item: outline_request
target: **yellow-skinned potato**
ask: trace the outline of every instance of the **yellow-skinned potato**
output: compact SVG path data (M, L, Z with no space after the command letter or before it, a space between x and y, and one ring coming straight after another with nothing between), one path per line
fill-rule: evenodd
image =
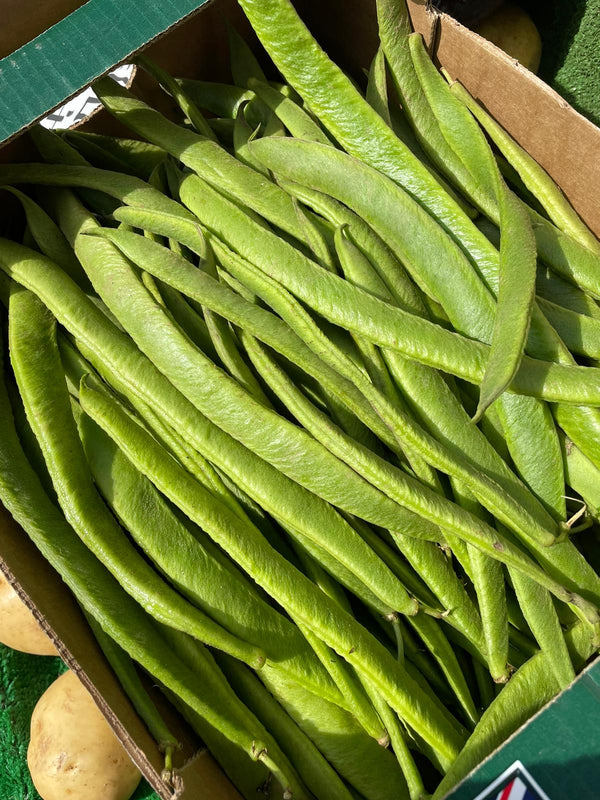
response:
M0 571L0 642L14 649L24 652L37 655L57 655L56 648L42 629L30 610L23 602Z
M542 46L540 35L532 19L522 8L511 2L507 2L494 12L474 29L477 33L495 44L532 72L537 72L540 63Z
M90 694L73 672L69 671L59 677L42 696L35 707L31 720L31 737L27 757L30 773L34 784L43 800L129 800L138 785L141 775L95 704Z

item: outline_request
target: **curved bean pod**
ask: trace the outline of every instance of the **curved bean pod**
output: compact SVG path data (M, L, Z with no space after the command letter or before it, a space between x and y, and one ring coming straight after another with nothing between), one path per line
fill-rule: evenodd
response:
M74 147L94 166L106 169L115 169L118 163L117 171L122 171L147 181L155 168L164 161L167 155L165 151L147 142L136 140L109 136L87 131L73 130L65 132L63 138ZM108 166L111 161L115 166Z
M164 647L164 640L151 620L76 535L59 510L49 501L20 448L10 413L3 381L0 386L3 426L0 441L0 496L5 506L30 537L42 554L58 572L87 612L97 620L105 632L135 660L223 734L255 760L258 754L253 747L261 742L255 731L249 731L231 707L231 699L208 681L199 690L197 675L169 649Z
M196 132L209 139L216 141L216 137L202 114L179 83L165 70L146 56L139 54L136 58L136 63L152 76L162 87L166 92L172 96L184 115L188 118Z
M484 497L484 502L501 518L510 520L508 524L527 538L532 536L547 544L552 544L553 536L548 529L541 525L508 496L500 496L494 483L488 478L425 432L410 416L397 406L393 406L376 389L363 372L331 341L325 337L312 318L295 299L279 284L249 262L236 255L216 239L211 238L212 245L220 260L240 279L274 308L307 343L316 352L334 368L355 383L397 437L402 446L406 445L422 456L432 465L468 484L479 498ZM403 491L410 492L404 480Z
M129 699L144 722L154 740L165 754L165 769L170 769L172 754L180 745L147 692L142 682L131 657L113 640L103 630L99 623L91 615L86 614L87 620L100 647Z
M234 478L235 482L267 510L302 531L317 542L324 532L331 537L336 551L340 546L340 532L349 528L330 507L293 482L285 479L285 487L276 488L284 476L210 423L155 368L139 351L127 336L122 335L76 286L50 262L22 247L9 255L5 247L0 258L0 265L40 294L67 328L122 377L131 392L159 410L166 420L214 463ZM342 554L342 562L347 560L347 552ZM12 248L20 246L10 243Z
M204 613L183 599L153 571L130 543L106 507L95 489L71 411L69 398L55 338L55 320L34 294L16 285L11 293L9 313L10 321L9 334L12 364L28 418L40 445L60 503L65 515L84 542L122 583L125 588L152 616L168 625L174 625L217 647L226 649L256 668L264 664L264 655L260 649L227 632Z
M457 98L467 107L509 162L517 171L526 186L539 201L557 227L569 234L593 251L600 252L600 243L574 210L554 181L546 172L475 100L459 82L453 82L450 88Z
M389 735L384 723L377 713L362 687L345 662L341 659L315 635L301 623L297 622L299 628L347 702L347 709L351 712L363 729L383 747L388 747L390 740Z
M511 577L518 601L527 622L541 650L545 654L549 667L552 671L561 690L569 686L575 678L575 673L556 611L550 594L544 589L515 571L511 571Z
M162 147L193 170L233 198L240 200L285 231L303 242L303 232L299 224L289 196L264 176L239 161L219 145L171 122L110 79L104 78L94 84L94 90L107 110L126 125L152 143Z
M350 716L335 707L318 704L304 691L298 687L286 686L276 677L267 674L264 685L279 701L289 715L313 742L348 785L352 786L366 800L408 800L407 789L403 775L393 755L389 750L378 745L374 739L366 737Z
M292 136L326 144L332 144L329 139L319 126L303 108L291 99L286 97L270 85L266 81L251 77L246 85L275 113Z
M91 290L91 284L75 255L61 231L45 210L25 194L14 187L7 186L3 188L19 200L25 213L28 227L39 250L58 265L80 286L86 291Z
M243 523L219 501L210 495L168 456L164 456L147 433L132 422L116 403L87 386L84 380L80 393L83 409L106 430L138 468L150 477L158 488L220 544L240 566L293 616L300 621L349 662L372 679L393 707L399 706L399 713L419 729L425 728L424 735L443 755L452 757L458 738L439 717L429 702L404 673L399 684L400 668L387 651L374 640L348 615L275 551L252 525Z
M220 703L225 717L239 725L243 748L253 761L259 760L263 762L283 789L283 797L289 796L303 800L312 800L312 796L307 790L303 782L273 736L239 698L229 684L211 652L200 643L185 634L163 626L163 649L172 649L179 660L184 663L194 677L191 684L200 695L210 694ZM215 725L211 716L205 715L206 721L221 731L223 729ZM246 731L251 732L252 740L249 744Z
M421 776L410 751L406 739L406 735L397 717L387 704L379 696L375 690L371 689L373 702L376 709L390 734L390 739L394 754L399 764L406 781L410 800L423 800L427 797Z
M163 573L171 575L171 580L181 593L234 635L262 649L272 667L284 670L295 681L335 702L337 693L301 635L289 621L259 597L248 581L231 563L226 561L210 541L193 533L176 517L148 479L136 470L107 434L86 415L82 415L80 426L85 450L98 486L117 516L125 525L135 540L143 544L145 551Z
M114 242L125 255L133 261L203 304L211 308L304 369L344 402L365 424L369 426L388 443L391 433L386 436L380 419L365 402L363 397L353 384L341 376L320 358L277 316L245 300L222 285L211 280L207 274L194 268L191 264L138 235L125 232L102 229L99 233ZM402 529L413 535L422 535L438 540L439 532L405 516Z
M277 700L265 688L257 678L236 661L216 656L221 668L235 692L276 738L280 746L297 767L309 789L316 798L339 800L352 800L352 795L330 764L300 728L285 711Z
M129 340L111 327L108 319L90 303L75 285L70 284L68 277L62 275L51 262L15 243L3 239L0 243L0 265L11 277L37 292L56 315L75 335L79 335L91 345L102 339L100 350L104 358L117 359L121 370L125 369L127 374L136 376L130 385L144 397L163 408L167 418L177 427L183 430L201 451L210 444L204 436L207 420L185 401L154 369L140 354L136 347L131 349ZM235 473L237 482L251 495L258 488L254 481L257 472L264 472L268 465L261 461L260 468L240 469L246 462L246 448L239 449L234 462L229 458L233 441L226 445L224 441L220 448L212 446L211 461L227 464L226 471ZM580 597L559 587L548 575L538 575L538 571L519 552L517 567L529 572L531 577L539 580L558 596L583 605ZM273 491L261 496L261 504L267 510L273 507ZM494 548L495 537L489 542L492 556L497 553L503 559L512 558ZM305 513L300 519L294 519L291 523L302 529L308 520ZM537 550L538 558L546 564L549 559L543 555L543 547ZM211 429L211 440L218 440L217 429ZM281 507L276 515L283 516L290 511ZM128 354L126 359L116 357L115 348L123 355ZM439 517L434 506L443 498L438 498L433 505L434 516ZM589 609L589 617L595 619L595 611ZM248 475L252 475L252 487L248 482ZM285 492L288 497L292 484ZM191 414L195 423L189 424ZM272 479L277 472L269 472ZM480 532L476 538L481 543ZM87 325L93 318L93 326ZM158 384L161 388L157 394Z
M460 206L449 196L421 162L395 134L361 95L346 75L327 56L301 21L289 0L240 0L240 4L263 45L286 79L302 97L326 128L347 151L387 174L421 202L436 217L444 220L453 230L462 232L467 242L478 238L485 247L485 237L478 232ZM300 61L296 56L299 47L305 57Z

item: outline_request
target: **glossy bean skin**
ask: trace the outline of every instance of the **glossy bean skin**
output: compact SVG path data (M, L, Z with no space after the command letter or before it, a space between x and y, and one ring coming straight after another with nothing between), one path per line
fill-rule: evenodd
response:
M138 602L142 603L149 613L167 624L174 624L218 646L224 646L255 667L260 667L265 657L258 648L249 647L235 636L223 636L223 630L204 614L178 596L138 555L104 504L93 485L71 411L67 389L55 340L55 321L35 295L15 285L9 304L11 361L29 420L39 442L63 511L85 543L109 568Z
M457 203L445 192L440 190L440 184L360 94L346 75L326 55L301 21L289 0L269 0L266 5L258 0L241 0L240 4L250 21L261 42L286 79L303 98L325 127L347 151L379 169L402 185L438 218L443 218L465 232L465 239L471 236L472 223ZM300 46L306 55L301 64L294 56Z
M173 513L148 480L136 470L106 434L87 416L83 415L81 426L83 441L96 481L116 514L136 539L142 532L145 551L161 569L171 572L174 583L183 594L221 624L243 640L253 642L265 652L269 664L283 671L311 691L322 694L335 702L336 692L300 635L290 623L260 598L237 569L223 558L211 542L197 532L191 532ZM150 538L153 531L157 533L155 541Z
M571 592L565 593L564 589L558 585L546 575L539 574L533 565L516 552L509 546L508 548L503 544L504 550L500 552L493 546L492 542L495 541L495 536L490 540L489 535L481 530L481 525L478 524L478 531L476 538L480 545L485 546L490 548L490 554L497 555L502 559L507 559L516 564L517 563L531 575L536 575L539 580L559 596L571 598ZM574 594L572 597L574 602L585 607L586 603L579 596ZM589 613L591 619L595 619L595 612L590 608L587 613ZM444 513L449 514L451 511L451 507L447 506ZM439 499L432 503L434 509L439 503ZM451 515L455 520L456 516L452 510ZM431 514L431 509L428 509L428 513ZM107 265L103 264L103 269ZM344 559L347 554L343 554ZM453 524L457 524L453 520Z
M119 366L116 370L120 374L125 365L124 380L131 390L151 405L157 406L166 419L212 461L229 473L240 486L277 517L285 520L318 541L323 531L331 534L342 525L331 508L321 503L315 504L316 498L292 483L286 483L285 491L275 492L280 474L264 462L255 460L247 450L216 428L180 395L132 345L131 341L112 327L106 317L73 286L66 282L49 261L41 265L36 256L27 262L28 280L13 261L21 279L32 285L31 278L36 284L37 289L74 335L98 353L100 359ZM166 395L159 398L152 386L161 386ZM62 285L59 293L53 297L55 280ZM41 266L45 274L37 273L40 285L32 273L37 272L37 266ZM14 254L21 260L28 251L21 250ZM293 507L297 499L301 512L294 514ZM76 317L71 316L71 308L77 308ZM92 336L87 324L93 320ZM323 517L317 525L317 517ZM311 506L314 511L306 513ZM249 466L248 457L254 466ZM339 539L334 548L339 548ZM3 257L1 264L7 265ZM342 560L347 560L347 552Z
M568 542L564 542L552 548L552 553L541 550L531 542L537 556L547 569L551 570L555 576L568 576L572 586L584 587L589 596L597 596L600 584L598 577L573 546ZM561 426L568 432L571 439L588 454L594 453L595 443L598 439L598 429L597 413L595 409L561 405L553 408L554 416ZM269 149L269 164L278 172L282 172L297 180L304 180L307 155L305 147L313 148L313 145L290 141L276 145L279 151L283 146L295 149L301 146L303 154L303 159L301 164L286 156L285 161L272 158L274 152L274 142L257 142L253 146L265 149L265 144ZM317 188L335 193L347 202L360 202L360 198L350 197L343 187L343 183L332 180L330 165L332 158L331 153L326 164L321 158L311 165L310 173L319 184ZM539 343L543 346L550 357L556 357L563 363L573 363L572 358L561 343L554 340L552 329L548 330L544 319L541 325L535 314L532 320L532 329L535 324L539 337ZM368 206L360 209L368 217L372 206L379 201L380 193L371 196ZM336 158L342 155L335 153ZM587 436L582 432L587 431Z
M457 101L427 54L421 35L413 34L408 37L408 45L416 74L444 137L465 166L481 186L495 196L499 211L501 236L499 264L499 282L496 311L490 353L481 387L481 393L476 418L498 397L511 382L518 369L527 339L535 290L536 268L536 246L528 214L522 204L506 185L498 169L492 153L480 129L461 103Z
M491 503L496 513L506 517L506 512L495 503L488 489L494 490L493 486L485 484L487 479L470 468L465 462L461 462L429 436L406 414L397 407L392 407L375 389L360 371L329 341L325 339L310 317L283 287L249 263L213 240L213 246L221 259L225 258L229 269L234 270L236 275L249 285L280 313L283 317L313 349L327 359L331 365L353 380L394 431L400 442L405 442L419 453L424 455L431 464L440 467L454 476L463 475L465 482L477 487L474 491L480 495L485 495L487 503ZM413 509L416 498L413 491L411 500L404 499L403 503ZM403 492L408 495L411 490L405 478Z
M17 439L3 383L0 387L0 402L3 408L3 427L0 439L0 490L3 503L45 557L58 572L87 612L95 618L105 632L152 675L188 704L195 712L208 720L237 746L243 748L252 759L260 755L252 747L261 742L231 711L227 699L213 685L198 693L197 676L170 650L165 651L163 639L151 619L83 543L66 521L61 512L48 499L25 457Z
M151 391L150 397L161 406L165 405L166 397L163 392L170 396L166 403L168 419L172 419L175 412L180 420L185 418L190 412L186 403L182 404L177 392L173 393L152 366L141 357L137 348L130 350L127 344L127 337L122 337L116 329L111 330L109 320L91 304L87 305L84 298L74 285L60 279L60 274L52 264L35 254L29 255L27 250L11 243L11 248L17 247L11 258L4 244L0 261L3 268L30 285L37 284L37 289L51 306L55 307L60 318L75 334L80 327L82 336L90 345L97 346L98 340L102 339L102 345L99 349L105 359L115 358L125 373L132 387L148 392L151 384L159 384L163 387L157 395ZM402 708L402 715L412 719L418 728L420 723L413 713L416 694L410 701L409 705L405 708L406 697L398 694L398 688L390 684L388 674L393 675L398 668L394 662L388 664L388 655L379 651L378 647L368 641L366 650L361 646L354 650L356 638L352 632L357 633L352 625L348 632L349 638L343 641L338 638L342 629L334 625L337 632L335 642L329 637L328 626L317 626L315 632L337 651L341 651L345 658L370 674L392 706ZM435 722L437 712L431 717L427 711L428 726L433 725L432 737L438 744L434 745L451 758L458 748L457 737L455 733L447 740L446 724ZM195 423L186 431L192 440L198 441L199 428L202 424L202 417L194 414ZM370 651L375 647L374 659L383 658L387 666L382 670L370 667ZM62 284L58 303L52 301L53 284L56 279ZM298 580L294 572L292 599L297 598ZM222 446L215 451L218 461L223 450ZM73 300L76 311L75 318L71 318ZM240 553L243 562L248 566L247 557ZM244 460L236 457L235 463L239 466ZM169 456L169 467L177 466ZM194 481L194 492L198 491L199 485ZM265 507L269 508L269 501L266 497ZM305 623L311 624L311 619L304 619ZM244 470L241 475L249 473Z
M446 722L442 722L421 691L411 686L412 695L408 703L407 687L411 683L405 674L401 685L395 682L399 667L387 652L350 617L267 544L259 532L250 525L245 524L217 499L210 496L171 459L162 455L142 428L131 423L117 405L83 383L80 392L82 406L113 438L142 472L150 474L155 485L229 552L230 556L287 610L360 671L370 676L393 705L401 704L403 717L417 722L419 727L425 722L426 736L432 736L443 754L450 754L456 734L450 731ZM376 667L379 662L391 670L388 675ZM315 591L320 600L315 603Z
M391 347L405 353L408 357L417 359L474 383L479 383L483 375L487 348L471 340L467 342L459 336L396 310L383 329L378 322L381 309L378 305L368 317L362 314L354 321L345 317L342 324L357 330L378 344ZM101 185L104 190L135 206L146 207L152 203L174 216L194 220L180 205L158 193L150 194L148 185L117 173L108 173L92 168L53 169L51 165L13 165L0 168L0 182L39 182L62 185ZM589 368L567 367L524 358L523 365L511 387L514 391L577 405L600 405L600 389L597 385L596 371ZM408 324L415 338L430 341L435 346L427 352L413 347L405 334L400 336L400 319L404 330ZM342 305L346 313L356 299L353 292L353 299ZM337 312L328 303L327 310L338 320ZM286 141L285 146L297 146L304 143ZM267 140L262 140L251 145L263 147ZM318 308L326 316L326 309Z
M262 15L255 0L249 0L243 6L263 43L282 71L319 113L348 151L357 155L396 180L419 199L459 242L477 264L488 284L498 266L498 255L458 206L439 190L439 184L432 183L428 186L424 174L415 172L412 160L407 164L406 153L397 139L391 140L383 120L374 121L347 78L326 56L303 25L287 0L272 0L266 16ZM570 278L574 262L590 277L592 289L596 275L595 256L552 226L547 225L534 214L533 223L537 246L554 267ZM386 55L396 78L412 74L406 68L409 58L406 38L410 32L410 21L404 4L380 0L378 7L380 34ZM568 410L563 415L568 419L573 439L582 427L593 425L590 419L575 418L575 412ZM300 66L292 55L300 40L310 58ZM336 86L335 96L344 98L342 102L329 103L331 85ZM276 19L286 32L283 37L278 26L272 27ZM581 437L581 445L585 443L587 437ZM414 80L409 88L415 89Z

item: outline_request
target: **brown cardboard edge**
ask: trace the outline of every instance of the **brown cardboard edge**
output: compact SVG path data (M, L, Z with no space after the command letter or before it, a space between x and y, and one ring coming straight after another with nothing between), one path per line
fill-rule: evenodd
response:
M600 236L600 193L596 190L600 183L600 129L579 113L563 98L543 81L497 47L447 15L429 9L424 0L407 0L415 30L421 33L439 63L447 69L453 79L460 81L469 91L532 157L543 167L559 186L583 219L596 234Z

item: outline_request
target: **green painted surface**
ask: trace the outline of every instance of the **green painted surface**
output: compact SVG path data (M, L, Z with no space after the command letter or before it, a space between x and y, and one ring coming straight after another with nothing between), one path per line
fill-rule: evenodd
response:
M542 60L539 73L541 77L561 94L572 106L600 126L600 0L519 0L521 4L529 10L540 32L543 42Z
M162 0L155 2L140 0L88 0L88 2L32 41L0 61L0 141L3 141L41 117L112 67L121 62L147 42L203 5L207 0Z

